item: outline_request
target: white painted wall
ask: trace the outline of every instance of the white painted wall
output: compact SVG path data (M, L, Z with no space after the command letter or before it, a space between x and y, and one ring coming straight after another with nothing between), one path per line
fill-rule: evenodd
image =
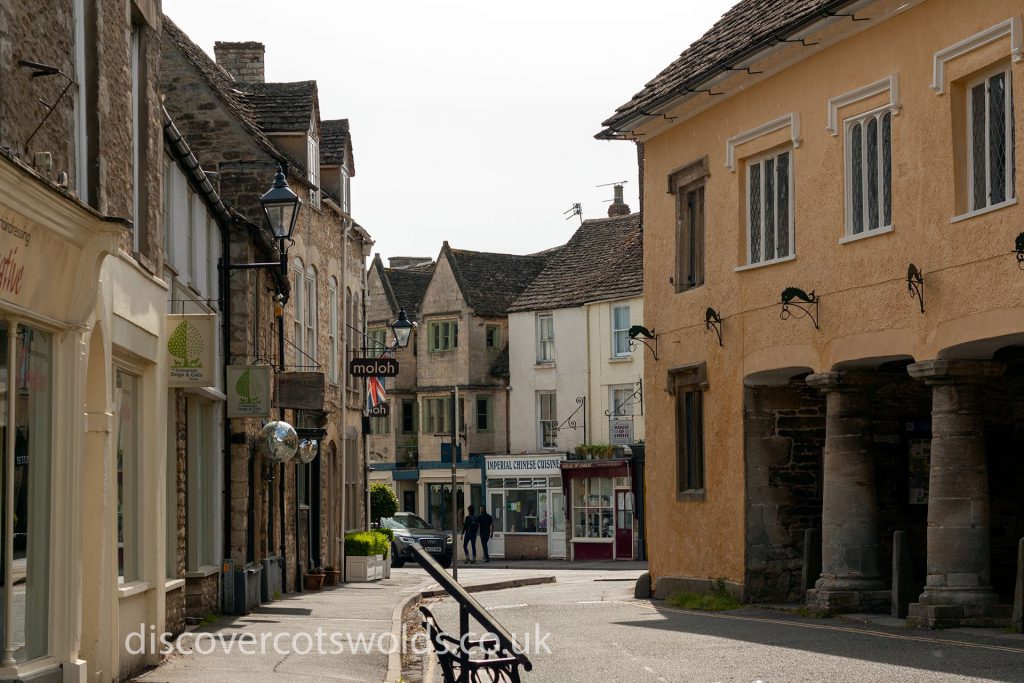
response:
M610 387L615 386L629 386L635 389L637 383L643 376L644 355L652 352L637 341L635 350L626 358L613 356L612 333L612 307L626 305L630 306L630 325L643 324L643 301L641 296L629 299L601 302L587 305L589 361L588 438L591 443L609 443L609 418L604 411L610 411ZM644 439L644 418L640 413L640 405L634 405L634 439ZM645 393L648 387L643 387Z

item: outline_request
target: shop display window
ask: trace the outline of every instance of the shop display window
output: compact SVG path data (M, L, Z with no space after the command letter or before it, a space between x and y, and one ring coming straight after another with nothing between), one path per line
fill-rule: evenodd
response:
M614 538L612 487L611 478L592 477L572 480L572 512L573 538Z

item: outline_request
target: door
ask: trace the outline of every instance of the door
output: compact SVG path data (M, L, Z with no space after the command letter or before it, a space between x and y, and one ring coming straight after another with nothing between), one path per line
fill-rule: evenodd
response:
M632 492L627 490L616 490L615 559L633 559L633 519Z
M416 512L416 502L415 498L416 492L413 490L403 491L403 511L414 513Z
M504 497L504 491L491 491L489 494L489 505L488 509L493 519L493 531L491 539L488 546L489 556L504 557L504 538L503 540L505 510Z
M548 498L550 506L549 517L550 521L549 536L549 558L556 559L564 559L566 555L565 519L564 493L561 489L551 489Z

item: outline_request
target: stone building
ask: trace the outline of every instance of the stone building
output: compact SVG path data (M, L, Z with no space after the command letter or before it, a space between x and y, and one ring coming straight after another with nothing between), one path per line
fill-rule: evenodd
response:
M415 511L437 528L451 528L451 465L454 457L457 471L456 506L480 505L484 499L482 473L483 455L509 452L507 308L544 267L549 255L513 255L452 249L445 241L435 265L422 264L404 268L383 268L378 259L369 273L368 302L369 336L383 340L387 338L386 322L394 319L395 308L411 304L419 325L411 351L399 352L400 371L390 417L371 420L370 455L371 479L393 484L402 508ZM451 391L458 386L458 425L453 431ZM414 386L402 359L414 355ZM458 448L452 450L452 431L458 434Z
M633 463L622 447L644 439L643 349L629 337L630 326L643 324L642 273L642 228L639 215L622 202L622 186L618 185L607 218L585 220L569 241L550 256L546 266L509 308L510 421L511 453L551 457L565 454L573 461L548 478L543 488L553 489L539 497L539 524L525 533L547 538L533 553L543 557L578 559L633 559L635 555ZM487 478L490 507L507 507L507 502L532 497L522 488L537 488L540 479L520 481L489 470ZM526 553L522 522L514 511L501 515L494 545L496 554L515 557ZM619 446L619 453L585 461L596 444ZM613 516L613 506L620 495L623 514Z
M159 653L127 649L125 637L140 630L165 631L165 595L183 589L166 574L165 516L166 472L164 457L147 457L165 452L167 385L165 310L168 289L163 277L161 190L163 135L157 84L159 80L160 2L150 0L49 3L43 13L37 3L15 0L0 7L0 228L0 357L6 428L2 452L11 498L4 494L1 612L9 616L0 627L0 679L51 681L117 680L161 659Z
M285 164L288 182L303 204L282 271L278 268L237 270L229 266L230 338L227 365L273 365L276 369L275 413L318 439L318 455L309 463L274 464L257 449L255 438L264 421L245 417L231 420L227 458L230 530L226 554L234 568L228 610L242 612L280 593L301 590L303 574L313 567L342 564L341 533L362 523L361 496L350 495L361 490L358 432L362 388L348 377L342 354L359 328L364 266L372 240L351 217L349 179L354 173L351 139L346 120L321 121L315 81L270 84L263 80L263 46L258 43L216 43L216 63L166 17L162 84L169 113L208 169L217 173L220 194L235 212L256 226L266 226L258 199L269 187L279 165ZM229 264L280 261L281 255L264 227L258 228L265 241L254 245L251 231L232 229L228 254ZM299 401L279 390L286 384L323 385L323 394L305 392ZM279 360L278 321L283 320L284 360Z
M744 0L607 120L598 138L639 140L643 186L645 326L657 332L658 356L645 364L648 512L650 570L655 595L707 586L706 577L726 577L735 591L751 601L801 600L830 610L889 610L894 530L907 533L914 582L908 624L934 626L1006 623L1013 594L1017 544L1024 531L1022 499L1021 350L1024 346L1024 281L1013 254L1021 223L1014 145L1024 122L1013 93L1022 93L1020 4L996 0L968 5L951 0L843 2ZM704 335L706 323L722 334Z

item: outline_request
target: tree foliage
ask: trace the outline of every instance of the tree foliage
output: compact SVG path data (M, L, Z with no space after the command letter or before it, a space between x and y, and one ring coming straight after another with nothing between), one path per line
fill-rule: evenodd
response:
M378 521L382 518L393 516L398 510L398 500L394 492L390 486L382 482L373 482L370 487L371 516L374 521Z

